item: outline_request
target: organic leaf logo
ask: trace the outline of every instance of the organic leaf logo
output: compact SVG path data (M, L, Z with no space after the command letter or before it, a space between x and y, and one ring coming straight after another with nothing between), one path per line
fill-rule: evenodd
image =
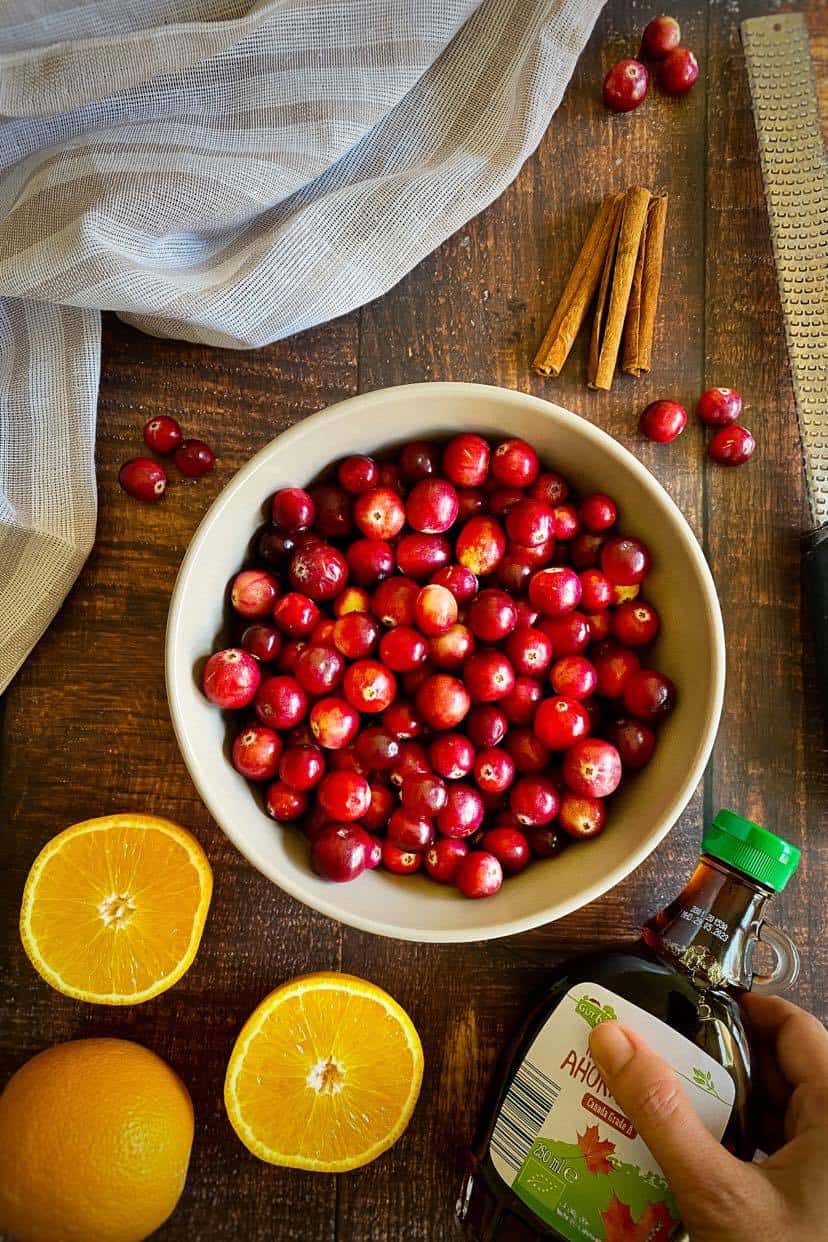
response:
M575 1012L584 1019L592 1029L603 1021L617 1019L617 1014L609 1004L602 1006L595 1000L586 995L577 1000Z
M594 1174L607 1174L613 1172L613 1166L607 1158L615 1151L615 1144L610 1140L601 1140L597 1124L585 1128L584 1134L577 1134L577 1144L584 1158L587 1170Z
M604 1230L605 1242L667 1242L676 1223L664 1201L648 1204L637 1221L632 1216L629 1206L620 1201L614 1193L608 1205L601 1213Z
M715 1083L711 1072L703 1070L694 1066L693 1069L693 1082L702 1089L711 1094L716 1095Z

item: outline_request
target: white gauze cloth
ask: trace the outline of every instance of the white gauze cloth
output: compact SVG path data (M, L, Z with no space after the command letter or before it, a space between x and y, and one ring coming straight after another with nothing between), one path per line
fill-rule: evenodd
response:
M109 309L147 333L230 347L258 347L349 311L386 291L432 249L504 191L544 133L604 0L131 0L6 0L0 13L0 692L5 688L60 606L91 549L95 528L94 430L99 371L101 309Z

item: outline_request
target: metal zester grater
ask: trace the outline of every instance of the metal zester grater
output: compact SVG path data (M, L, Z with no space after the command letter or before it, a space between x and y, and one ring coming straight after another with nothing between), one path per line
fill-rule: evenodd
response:
M741 31L748 71L795 396L801 433L807 491L814 528L803 537L803 572L814 626L818 672L824 707L828 713L828 172L806 26L801 14L782 14L743 21Z

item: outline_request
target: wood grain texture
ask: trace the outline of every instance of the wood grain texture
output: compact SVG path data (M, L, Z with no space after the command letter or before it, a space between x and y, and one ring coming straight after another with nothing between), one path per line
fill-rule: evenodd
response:
M826 778L820 719L799 595L797 537L805 516L796 427L750 108L738 41L738 24L755 6L677 4L674 9L703 66L700 81L684 102L653 95L637 113L612 117L600 105L600 76L616 57L630 53L642 15L633 0L610 0L545 139L508 191L383 298L352 315L257 353L238 353L150 339L110 319L106 326L98 437L100 517L97 546L64 609L6 696L0 763L3 916L1 1078L42 1047L73 1036L108 1033L137 1038L170 1060L193 1092L198 1124L192 1169L181 1205L157 1237L164 1242L302 1240L441 1242L454 1236L453 1207L460 1162L498 1052L553 964L587 947L634 934L642 918L673 894L694 863L703 820L721 804L746 812L805 846L803 869L774 912L803 949L804 973L795 998L826 1015ZM340 927L291 901L247 866L208 817L178 755L165 704L162 655L166 608L178 563L203 512L232 473L263 444L305 414L355 392L408 381L443 378L497 383L548 396L607 429L636 453L670 491L706 548L722 599L729 640L729 683L719 744L704 782L666 842L622 886L565 920L507 942L453 947L399 944ZM338 967L369 976L408 1007L424 1039L427 1067L422 1099L408 1133L390 1153L365 1170L336 1180L280 1171L257 1163L237 1142L222 1111L221 1084L230 1046L244 1018L270 987L300 971ZM86 816L130 808L166 814L193 828L211 856L217 885L203 945L192 969L172 991L145 1006L119 1011L86 1007L52 993L34 974L19 946L15 921L25 875L38 848L59 829ZM634 182L671 193L652 374L618 378L610 394L586 390L584 333L557 380L532 375L529 364L600 197ZM705 464L703 434L694 419L674 446L652 445L638 437L637 413L649 400L668 395L688 405L711 382L739 386L760 448L749 467L727 472ZM197 484L176 483L156 510L129 503L117 487L117 466L140 446L140 426L152 413L171 413L214 443L220 458L215 474ZM809 0L809 20L823 50L828 40L828 14L817 0Z

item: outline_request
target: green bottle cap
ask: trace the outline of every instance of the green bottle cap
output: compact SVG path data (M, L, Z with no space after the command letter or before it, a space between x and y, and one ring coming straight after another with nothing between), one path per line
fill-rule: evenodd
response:
M766 887L778 892L783 890L798 866L801 854L798 848L760 826L724 808L718 812L702 839L703 852L723 861Z

